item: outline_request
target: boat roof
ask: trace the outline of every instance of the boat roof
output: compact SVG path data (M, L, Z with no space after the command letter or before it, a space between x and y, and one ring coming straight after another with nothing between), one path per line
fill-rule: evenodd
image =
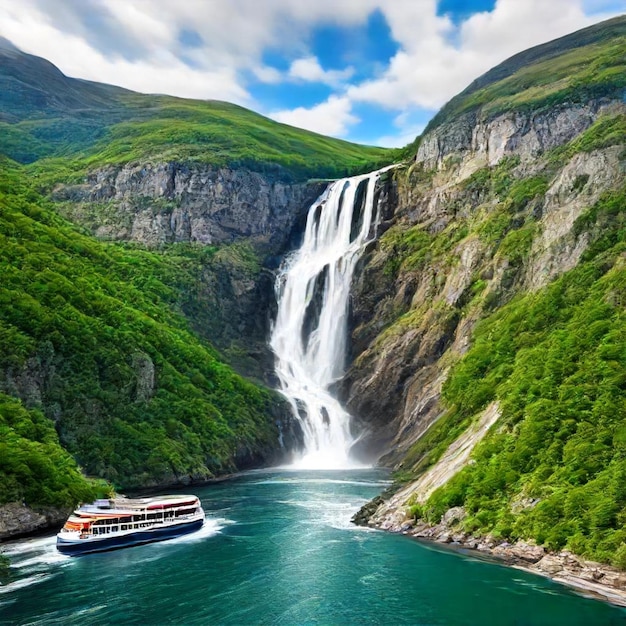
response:
M108 500L100 500L93 503L83 505L74 511L74 515L80 516L84 519L85 516L91 517L104 518L119 517L125 515L132 515L133 513L148 510L157 510L167 508L173 508L188 505L194 505L198 503L198 496L187 494L182 495L167 495L155 497L135 498L118 497Z

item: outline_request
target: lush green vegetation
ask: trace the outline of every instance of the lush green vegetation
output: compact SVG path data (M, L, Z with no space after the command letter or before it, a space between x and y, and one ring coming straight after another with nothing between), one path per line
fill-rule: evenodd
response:
M294 181L346 175L368 170L392 161L396 151L357 145L280 124L233 104L137 94L114 87L67 78L45 60L0 49L0 152L25 166L0 158L0 390L24 399L25 407L7 397L0 406L4 437L0 473L0 503L15 499L36 505L66 505L93 496L93 486L82 478L76 462L91 476L105 478L121 488L205 478L266 457L277 442L277 395L236 375L202 337L226 344L231 361L251 370L247 351L222 327L230 309L219 300L221 286L232 273L244 280L256 278L261 270L257 256L243 243L217 248L178 244L153 252L131 244L102 244L60 218L41 196L59 182L80 182L90 169L133 162L198 161L218 166L245 167L265 173L270 180ZM92 205L93 218L101 221L108 206Z
M133 115L129 120L110 127L104 138L94 146L83 162L88 168L105 164L150 160L183 161L196 160L217 165L245 166L281 175L281 169L296 179L315 177L334 177L368 170L391 161L393 152L385 149L361 146L277 123L243 108L226 103L191 101L163 97L155 99L152 115L147 119L138 119ZM138 100L148 96L136 96L124 102L133 107Z
M623 52L626 41L626 18L620 17L572 34L566 37L532 49L511 58L481 77L442 108L428 125L426 133L461 114L480 109L485 116L492 116L508 111L536 110L555 106L564 103L582 103L595 98L610 96L619 100L626 85L626 59Z
M371 170L393 161L398 151L354 144L278 123L244 108L224 102L191 100L165 96L143 95L112 87L68 78L41 58L0 51L0 108L10 114L9 121L0 122L0 152L24 164L50 157L71 157L73 174L104 165L151 161L200 161L218 166L243 166L266 172L275 177L288 180L334 177ZM58 176L57 163L52 164Z
M97 496L97 487L85 479L70 454L61 447L52 421L47 418L39 411L26 409L19 400L0 393L0 504L8 502L27 502L45 506L70 507L81 501L90 501Z
M575 225L579 231L591 229L592 242L581 264L538 293L519 296L478 325L471 350L453 369L443 391L449 410L412 451L408 459L418 471L435 460L490 401L499 400L502 418L475 450L474 461L429 499L419 512L435 522L449 506L465 505L469 514L464 523L466 530L510 539L533 538L553 549L568 548L581 555L626 566L626 516L626 344L626 268L622 259L626 248L624 212L626 188L606 193Z
M215 249L186 246L175 247L167 254L97 242L58 217L28 184L23 168L4 160L0 169L0 267L3 278L0 288L0 372L3 389L11 391L16 385L57 424L62 444L71 452L88 474L108 479L121 487L176 480L188 476L202 478L234 468L236 455L271 447L278 434L271 413L274 402L273 394L242 379L220 361L215 351L188 330L186 320L176 312L183 305L186 286L195 283L198 267L214 257ZM151 387L151 367L155 369L155 386Z

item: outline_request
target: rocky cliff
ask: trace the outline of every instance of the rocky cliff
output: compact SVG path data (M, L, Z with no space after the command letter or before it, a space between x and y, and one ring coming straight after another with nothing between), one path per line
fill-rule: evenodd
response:
M582 31L541 50L529 51L528 66L515 57L481 78L442 110L415 146L414 158L388 180L381 237L365 254L353 287L351 365L340 387L341 396L364 430L360 452L396 470L397 486L363 508L355 522L457 544L536 564L533 568L579 586L583 579L618 590L623 602L625 583L618 571L584 559L626 569L625 498L620 486L623 482L624 385L624 207L626 203L626 115L624 74L624 17L593 31Z
M57 184L51 194L58 211L72 221L85 226L99 239L138 243L157 250L176 243L222 247L198 273L195 286L184 294L179 306L196 331L222 351L227 360L240 373L268 382L272 381L273 359L266 345L274 303L273 292L273 272L283 254L295 244L310 205L326 186L326 182L288 183L277 168L263 174L243 168L221 168L199 163L143 163L107 167L90 171L78 184Z
M355 282L352 306L352 363L341 388L351 413L358 416L372 435L361 444L385 464L399 465L409 448L441 414L440 394L450 366L467 351L476 322L520 292L538 289L576 265L592 239L589 232L578 232L575 221L608 190L617 187L623 178L623 145L592 148L602 125L618 124L626 109L621 101L607 100L562 107L536 114L509 113L486 121L473 114L440 127L422 139L414 162L390 179L382 213L394 216L382 224L385 231L377 245L368 251Z
M324 183L286 183L275 173L263 174L242 168L215 167L207 164L166 162L133 164L103 167L89 172L80 184L56 186L52 195L61 211L69 218L88 227L97 238L137 242L153 247L171 243L189 242L205 245L217 245L245 239L261 254L282 254L297 223L306 213L309 206L325 187Z

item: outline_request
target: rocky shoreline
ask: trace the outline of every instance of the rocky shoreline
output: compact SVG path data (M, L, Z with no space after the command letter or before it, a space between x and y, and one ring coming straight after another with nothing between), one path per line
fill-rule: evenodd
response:
M444 514L439 524L433 525L423 520L408 519L397 511L394 515L388 515L381 519L374 516L375 511L385 500L379 497L361 509L352 520L355 524L367 526L390 532L400 533L410 538L438 543L467 553L486 556L495 560L499 563L546 577L572 588L583 595L608 602L618 606L626 607L626 573L608 565L583 559L568 551L552 552L531 542L518 541L514 543L498 540L491 536L481 537L463 531L460 524L465 516L464 507L454 507Z

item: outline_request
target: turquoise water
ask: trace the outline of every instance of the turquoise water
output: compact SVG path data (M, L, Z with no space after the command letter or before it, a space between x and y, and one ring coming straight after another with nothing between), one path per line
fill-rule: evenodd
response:
M57 555L52 536L7 545L7 551L14 564L14 582L0 589L0 624L86 625L111 624L252 625L399 625L464 624L567 625L626 624L626 611L583 597L545 579L443 550L399 536L353 527L348 520L358 507L386 487L386 475L378 470L345 472L301 472L275 471L249 474L233 481L196 489L206 509L208 522L198 534L165 542L75 558Z

